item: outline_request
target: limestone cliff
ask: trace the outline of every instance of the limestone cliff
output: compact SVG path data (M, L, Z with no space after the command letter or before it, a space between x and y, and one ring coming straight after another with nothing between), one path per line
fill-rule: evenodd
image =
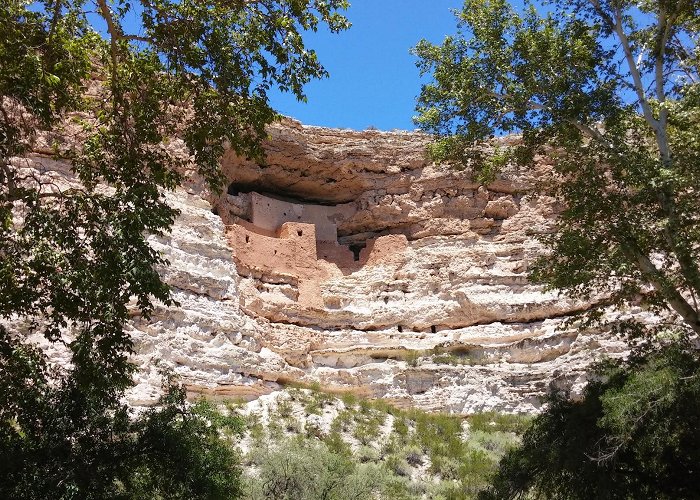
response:
M429 138L418 133L335 130L303 126L289 120L270 129L264 166L227 154L222 163L231 184L220 198L203 192L179 193L173 198L184 213L168 241L157 242L172 262L166 276L177 292L182 309L163 311L162 321L148 326L136 324L142 353L174 365L194 389L211 393L250 396L274 390L276 381L317 381L329 389L350 390L428 409L466 413L493 408L512 411L535 410L549 385L582 387L585 366L594 358L623 352L625 346L603 334L560 329L563 320L586 306L527 283L527 264L543 251L535 236L550 230L558 209L553 200L531 194L535 180L550 170L545 158L534 171L505 170L489 187L475 184L468 173L429 163L424 151Z
M558 209L553 200L531 194L533 183L550 169L544 158L533 171L504 170L492 185L478 186L468 173L429 163L424 152L429 138L419 133L335 130L303 126L289 120L271 127L264 166L228 153L221 162L230 183L218 197L195 183L168 196L182 213L169 236L151 240L171 263L163 272L181 306L160 308L149 323L135 316L131 328L138 347L139 384L130 396L135 404L147 404L157 396L159 367L171 367L184 378L192 392L252 398L275 390L288 381L317 382L330 390L351 391L425 409L467 413L483 410L535 411L550 384L580 390L585 378L584 370L595 357L623 354L625 346L602 333L559 328L570 315L588 307L527 282L528 264L543 251L535 236L550 231Z

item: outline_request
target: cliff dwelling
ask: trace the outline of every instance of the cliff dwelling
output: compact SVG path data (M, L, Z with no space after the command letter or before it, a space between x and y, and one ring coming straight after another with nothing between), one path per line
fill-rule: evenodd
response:
M221 163L230 183L224 193L213 201L214 212L221 217L241 284L241 308L252 316L274 322L339 331L347 328L365 331L391 330L393 335L412 337L429 334L448 342L450 330L496 320L503 312L491 312L490 298L466 291L459 281L487 291L489 284L524 286L527 251L522 245L525 231L533 229L532 219L524 219L521 209L525 188L509 179L499 179L487 188L469 180L469 175L428 163L422 144L427 139L419 134L406 141L406 134L376 133L353 133L286 126L269 146L266 165L228 154ZM514 319L546 316L527 307L528 297L509 304ZM412 314L418 299L424 312ZM380 341L390 343L395 339L380 335ZM448 243L452 251L435 251Z
M330 306L321 295L320 283L332 277L352 274L366 265L376 264L404 251L407 241L404 236L390 235L370 238L360 243L341 244L338 240L338 223L352 218L358 212L354 203L323 205L268 193L244 192L230 186L216 209L226 224L228 237L240 275L258 276L269 284L262 287L269 295L276 288L270 284L285 283L293 287L284 291L284 297L302 306L313 307Z

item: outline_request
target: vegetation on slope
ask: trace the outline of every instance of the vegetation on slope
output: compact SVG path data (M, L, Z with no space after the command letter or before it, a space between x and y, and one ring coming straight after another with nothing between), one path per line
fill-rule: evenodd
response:
M485 489L502 456L517 445L520 435L528 427L529 417L486 413L464 418L453 415L428 413L417 410L401 410L381 401L359 400L349 393L340 397L307 389L290 389L246 406L233 407L233 411L245 416L248 426L241 446L245 450L243 461L246 471L244 497L252 499L315 499L322 498L345 499L377 498L396 499L468 499Z

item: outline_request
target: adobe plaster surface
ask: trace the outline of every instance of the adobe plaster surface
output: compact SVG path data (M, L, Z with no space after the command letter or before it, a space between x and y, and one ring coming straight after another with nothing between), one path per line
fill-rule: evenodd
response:
M333 206L327 206L311 204L293 203L269 197L253 192L250 201L251 205L250 210L252 224L261 229L274 232L283 224L289 222L307 223L315 225L316 239L321 242L337 243L337 228L336 221L349 218L354 214L355 208L353 204L348 204Z

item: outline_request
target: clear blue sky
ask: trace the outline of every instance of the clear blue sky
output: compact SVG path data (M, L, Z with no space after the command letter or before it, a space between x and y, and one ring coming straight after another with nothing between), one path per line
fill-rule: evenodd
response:
M456 21L450 10L461 7L462 0L351 0L352 4L346 15L354 25L348 31L334 35L325 30L310 34L306 39L307 45L317 51L320 61L330 73L330 78L312 82L307 87L308 103L299 103L291 96L278 93L271 95L272 106L282 114L295 118L306 124L356 129L360 130L372 126L382 130L401 129L413 130L412 118L421 82L414 58L409 51L422 37L436 43L456 31Z

